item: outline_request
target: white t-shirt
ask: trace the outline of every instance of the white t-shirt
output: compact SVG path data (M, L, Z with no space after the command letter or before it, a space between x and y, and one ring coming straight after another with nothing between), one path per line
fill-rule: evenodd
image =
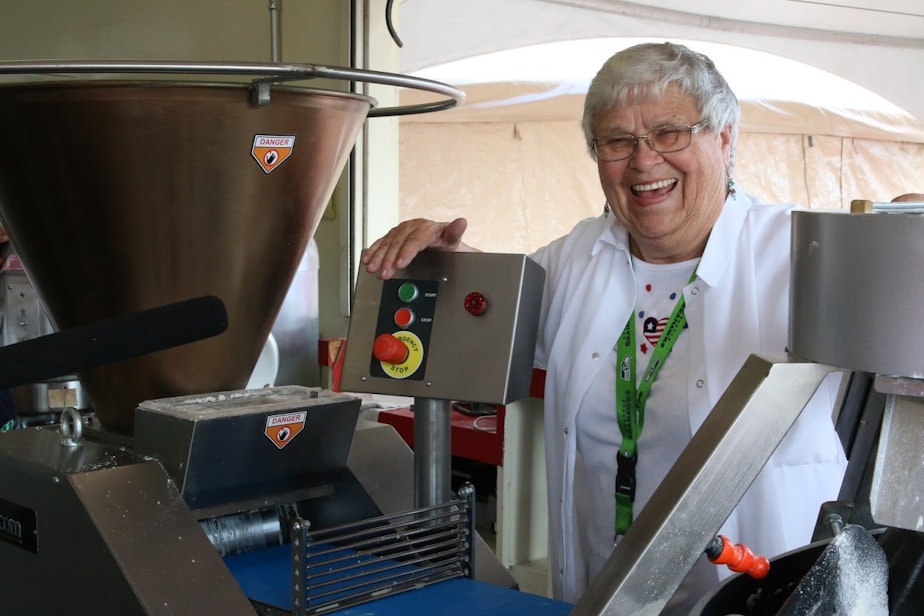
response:
M575 472L576 491L581 490L585 496L575 499L576 514L586 522L580 532L581 551L589 556L589 577L596 577L613 550L615 505L613 496L616 470L616 455L622 440L613 403L617 357L615 346L606 359L608 367L598 372L579 408L576 418L577 457L584 472ZM639 440L634 511L636 515L650 498L692 436L686 407L688 336L684 330L678 338L652 386L644 411L644 424ZM651 264L632 257L637 293L635 309L636 381L640 383L651 356L652 351L694 271L699 259L670 264ZM701 567L705 584L715 585L719 581L713 565Z

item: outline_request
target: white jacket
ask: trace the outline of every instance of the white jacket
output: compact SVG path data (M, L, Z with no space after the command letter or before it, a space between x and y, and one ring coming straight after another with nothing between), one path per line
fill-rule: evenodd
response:
M547 275L535 360L536 367L547 369L545 396L545 437L549 503L550 565L554 597L574 603L589 583L587 559L575 542L565 540L575 535L574 479L576 443L575 416L582 399L624 327L636 302L627 231L613 216L583 220L567 235L538 250L532 257L546 269ZM684 288L689 339L689 357L703 359L689 364L688 409L691 433L696 431L751 353L783 355L787 344L790 265L790 206L758 204L740 191L728 199L713 229L693 281ZM830 419L836 396L836 382L820 389L723 527L721 533L769 557L809 543L821 503L836 498L847 463ZM635 502L636 512L646 503ZM612 493L598 497L612 499Z

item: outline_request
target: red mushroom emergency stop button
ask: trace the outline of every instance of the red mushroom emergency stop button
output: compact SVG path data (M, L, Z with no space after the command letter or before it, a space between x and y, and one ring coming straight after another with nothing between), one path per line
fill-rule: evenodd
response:
M471 292L464 298L464 307L466 311L475 316L480 316L487 310L488 306L487 298L481 292Z
M380 335L374 340L372 353L377 360L391 364L402 364L408 357L409 351L405 343L392 334L385 333Z

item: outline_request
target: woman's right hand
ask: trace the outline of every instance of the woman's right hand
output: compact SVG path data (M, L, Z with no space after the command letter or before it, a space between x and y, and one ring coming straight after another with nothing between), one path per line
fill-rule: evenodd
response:
M439 222L423 219L414 219L403 222L389 231L386 235L372 243L364 252L361 261L369 273L377 274L383 280L391 278L396 270L405 268L416 256L420 251L430 248L439 250L469 252L475 250L460 241L467 227L467 219L458 218L449 223Z

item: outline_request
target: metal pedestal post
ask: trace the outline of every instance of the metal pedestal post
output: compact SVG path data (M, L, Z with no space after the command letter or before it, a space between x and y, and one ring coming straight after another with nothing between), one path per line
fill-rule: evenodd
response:
M415 507L425 507L447 502L451 499L451 403L447 400L424 398L415 398L414 407L414 442L415 462L414 466L415 484Z

